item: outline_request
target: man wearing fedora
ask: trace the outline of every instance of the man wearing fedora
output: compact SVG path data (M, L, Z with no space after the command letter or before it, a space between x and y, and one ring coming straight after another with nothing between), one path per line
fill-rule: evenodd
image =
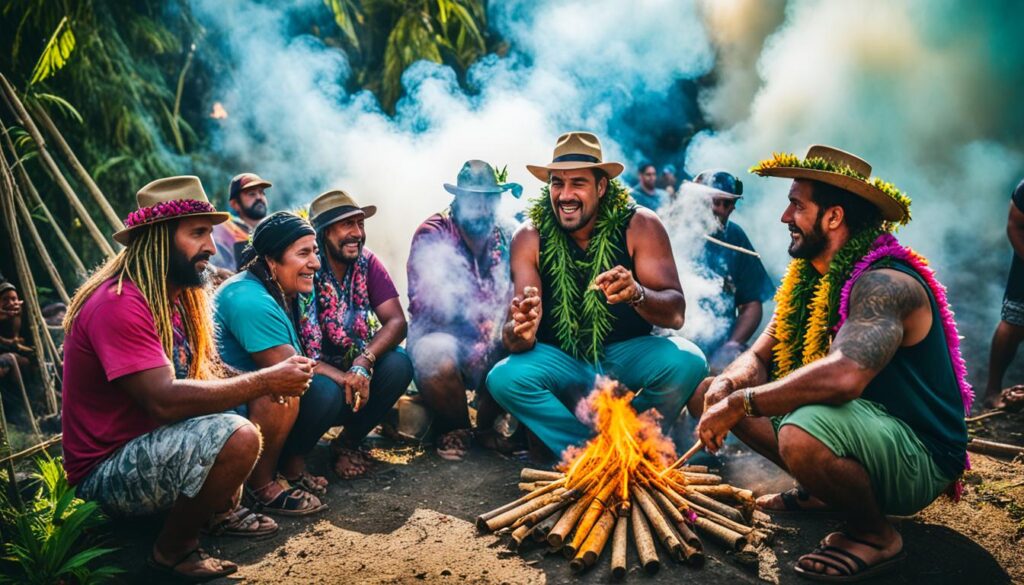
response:
M760 325L763 315L763 303L772 298L775 287L744 230L730 218L743 194L743 183L731 173L723 170L707 170L700 173L690 182L684 182L682 188L687 195L706 198L717 221L699 256L699 265L705 276L722 281L721 295L707 302L707 307L722 325L711 336L695 341L709 358L709 365L713 374L717 374L736 357L748 348L747 344Z
M153 569L179 579L208 580L236 572L236 564L208 556L199 545L200 528L216 531L225 528L241 535L263 533L275 527L269 519L237 507L240 490L260 452L260 431L243 418L223 411L265 395L300 396L308 388L314 365L311 359L297 356L269 368L227 379L218 379L212 326L204 287L209 260L215 254L212 226L228 219L227 214L215 211L196 176L156 179L137 193L138 209L129 215L113 238L126 247L100 267L74 295L65 319L62 420L64 461L69 483L76 486L78 497L96 501L112 516L135 516L170 510L148 560Z
M595 387L596 374L608 375L638 393L632 403L639 413L655 407L666 425L671 425L707 371L706 359L696 346L683 338L652 335L654 326L677 330L683 326L685 303L666 229L653 211L636 206L625 187L615 179L624 169L621 163L603 161L600 140L589 132L569 132L558 139L551 164L526 168L547 185L529 210L530 223L517 231L511 244L511 269L515 292L503 332L503 342L511 355L495 365L486 381L493 398L534 433L557 456L592 437L592 430L574 415L575 405Z
M512 291L509 269L510 228L498 222L497 211L502 192L510 191L515 198L521 195L520 185L500 181L495 169L485 161L471 160L463 164L455 185L444 183L444 188L455 197L450 207L423 222L414 234L407 266L409 289L410 332L408 345L414 368L416 385L427 405L435 413L435 428L440 434L437 451L444 459L461 460L469 446L471 435L466 390L476 390L478 439L489 446L498 447L498 436L492 428L501 410L489 396L483 383L490 368L502 357L501 330Z
M905 557L902 539L885 516L915 514L954 485L965 467L967 434L964 418L973 397L960 351L957 329L943 289L922 257L900 244L890 232L910 220L910 199L892 185L871 176L871 167L860 158L829 146L812 146L804 158L779 153L751 169L759 175L790 178L789 202L781 218L790 231L790 266L776 296L777 307L771 324L752 346L718 376L705 382L689 403L691 413L702 413L697 432L707 449L716 451L729 431L786 470L801 487L757 499L762 509L799 512L826 509L847 519L844 529L827 535L815 550L801 557L794 569L803 576L824 581L855 581L897 569Z
M238 262L252 230L267 214L268 204L265 189L271 187L272 183L253 173L242 173L233 177L229 185L229 205L233 213L228 221L220 223L214 227L214 240L218 251L210 261L217 268L232 274L239 269Z
M377 212L376 206L359 206L353 197L341 190L331 190L316 197L309 206L310 221L316 231L322 266L314 278L314 295L302 308L299 334L306 356L334 367L320 370L337 384L344 399L338 423L345 428L332 444L335 472L343 479L353 478L366 472L370 464L368 456L358 449L362 440L380 422L406 390L412 379L412 365L406 353L398 346L407 336L407 324L396 287L380 259L364 246L366 238L365 221Z

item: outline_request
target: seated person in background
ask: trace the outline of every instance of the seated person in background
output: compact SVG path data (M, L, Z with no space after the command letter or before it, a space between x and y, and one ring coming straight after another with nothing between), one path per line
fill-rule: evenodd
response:
M500 184L494 169L484 161L472 160L465 163L457 178L457 185L445 184L445 189L456 197L449 208L428 218L418 229L413 237L407 268L409 287L410 331L408 345L414 368L416 384L425 402L435 412L435 428L440 435L437 451L444 459L461 460L469 447L471 432L466 390L476 389L478 438L491 447L498 447L498 435L492 427L501 410L486 391L484 380L492 365L504 355L499 333L512 292L509 271L510 230L498 224L496 214L502 192L511 190L516 197L522 193L518 184Z
M20 410L26 410L25 416L31 415L26 408L12 398L17 394L5 391L9 382L16 387L23 387L23 370L29 366L33 350L25 341L21 334L24 301L20 299L16 288L12 283L0 280L0 381L3 385L2 393L5 399L10 399L5 406L8 416ZM19 409L11 408L17 405Z
M708 235L716 241L706 240L699 260L707 275L722 280L722 294L711 305L715 316L726 325L711 339L699 340L698 344L708 357L712 375L720 373L731 361L748 348L748 342L760 325L763 315L763 304L773 296L775 287L742 227L729 219L743 193L743 183L729 172L718 170L706 170L697 175L692 182L682 183L683 196L706 197L717 222L717 229ZM722 245L727 244L748 252L742 252Z
M299 355L267 369L227 379L217 379L212 322L207 311L207 266L215 251L211 227L228 218L211 206L196 176L162 178L145 186L137 194L139 209L125 220L125 228L112 237L126 247L102 266L76 291L65 320L62 420L64 460L68 481L83 499L96 501L110 516L140 516L170 510L150 554L149 565L158 572L184 580L208 580L236 572L238 565L208 556L198 543L201 529L245 535L268 534L278 528L267 518L236 509L241 488L258 457L261 440L259 430L246 419L224 411L265 395L301 396L309 386L314 363ZM175 345L176 329L181 338Z
M650 162L642 162L638 171L638 182L631 190L631 195L635 202L641 206L656 212L660 207L668 201L669 196L666 190L657 187L656 184L658 177L657 170L654 164Z
M315 301L304 304L299 333L306 355L335 367L322 371L345 391L345 402L339 423L345 428L332 444L335 471L342 479L362 475L370 465L369 457L359 450L360 443L386 415L407 389L412 379L412 365L406 353L398 345L406 336L407 324L397 291L385 267L371 251L364 248L365 238L364 220L376 213L376 206L360 207L346 192L335 190L321 194L310 204L310 220L317 233L321 264L314 281Z
M502 339L511 355L496 364L486 379L492 396L559 457L570 445L582 445L594 432L574 414L576 403L593 389L598 370L638 392L631 403L639 413L655 408L661 415L667 432L708 370L704 356L694 344L682 338L653 335L653 326L679 330L684 323L685 301L666 229L653 211L635 205L616 178L623 168L619 162L602 162L601 144L594 134L574 131L560 136L550 165L526 167L535 177L548 183L529 211L531 223L518 229L511 245L511 268L517 296L512 299Z
M253 173L242 173L232 178L229 187L229 205L232 212L230 220L215 226L213 235L217 248L217 253L210 261L218 271L218 278L226 278L240 270L239 262L242 251L247 244L252 229L267 215L268 205L265 189L273 186L270 182Z
M287 212L277 212L264 219L253 231L252 248L243 252L244 270L224 282L218 289L214 300L218 348L223 361L236 370L247 372L274 365L302 353L296 329L300 294L311 294L313 287L313 276L320 266L313 228L306 220ZM307 515L326 508L318 497L326 493L327 480L306 473L304 457L339 416L343 399L340 389L328 378L318 373L329 365L318 363L310 389L300 400L262 395L235 410L260 427L263 437L262 452L247 482L247 493L266 513L286 515Z

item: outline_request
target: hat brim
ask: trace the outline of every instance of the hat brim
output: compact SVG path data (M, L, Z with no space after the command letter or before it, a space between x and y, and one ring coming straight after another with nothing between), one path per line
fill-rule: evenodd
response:
M378 208L374 205L370 205L358 208L338 216L325 223L316 229L318 232L333 224L362 213L365 219L369 218L376 214Z
M473 194L478 194L487 195L485 194L499 195L512 188L509 186L482 189L462 188L452 184L444 183L443 185L445 190L454 195Z
M213 224L216 225L228 221L231 216L225 212L202 212L162 218L149 222L120 230L111 236L118 243L124 245L128 245L137 230L171 220L176 219L199 217L208 217L213 219Z
M820 181L841 188L865 199L876 206L880 210L882 218L887 221L898 222L903 222L909 218L909 212L902 205L884 192L876 187L862 180L849 176L822 170L791 167L776 167L761 170L756 173L762 176Z
M620 163L615 162L595 163L590 163L574 161L567 161L563 162L555 162L545 166L531 165L525 165L530 173L544 183L548 183L550 172L555 171L599 168L607 174L609 179L613 179L620 175L624 170L624 166Z
M681 185L681 189L692 190L706 196L713 198L724 198L736 200L743 198L743 196L728 192L705 185L691 181L684 181Z

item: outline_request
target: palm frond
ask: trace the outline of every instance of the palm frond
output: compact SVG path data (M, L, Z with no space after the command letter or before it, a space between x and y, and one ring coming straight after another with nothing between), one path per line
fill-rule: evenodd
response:
M50 77L65 66L76 45L76 40L67 15L60 22L44 48L35 67L29 84L30 86L43 81Z

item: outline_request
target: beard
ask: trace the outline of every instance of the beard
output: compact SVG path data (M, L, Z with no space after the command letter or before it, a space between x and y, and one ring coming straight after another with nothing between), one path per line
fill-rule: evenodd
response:
M250 219L257 220L263 219L267 214L267 206L265 202L261 201L256 201L249 207L241 207L241 213Z
M596 210L590 210L589 212L583 208L581 203L580 213L576 219L572 220L565 220L556 206L556 218L562 229L571 233L579 229L590 221L596 213Z
M494 217L484 216L480 216L463 219L456 216L456 221L459 226L465 233L471 237L477 238L485 236L491 233L495 225Z
M333 242L327 241L327 251L329 255L334 261L345 264L350 265L356 262L361 254L363 247L365 243L365 239L359 238L346 238ZM358 250L353 256L345 251L344 246L348 244L358 244Z
M168 270L168 280L175 285L188 288L199 288L204 287L210 282L213 272L212 266L208 263L205 269L198 269L198 263L205 260L209 261L211 254L203 252L189 258L176 248L172 248L169 259Z
M800 240L793 240L788 247L788 252L791 257L798 259L813 259L822 253L825 249L828 243L827 237L816 221L810 233L805 232L794 225L790 225L790 231L800 236Z

